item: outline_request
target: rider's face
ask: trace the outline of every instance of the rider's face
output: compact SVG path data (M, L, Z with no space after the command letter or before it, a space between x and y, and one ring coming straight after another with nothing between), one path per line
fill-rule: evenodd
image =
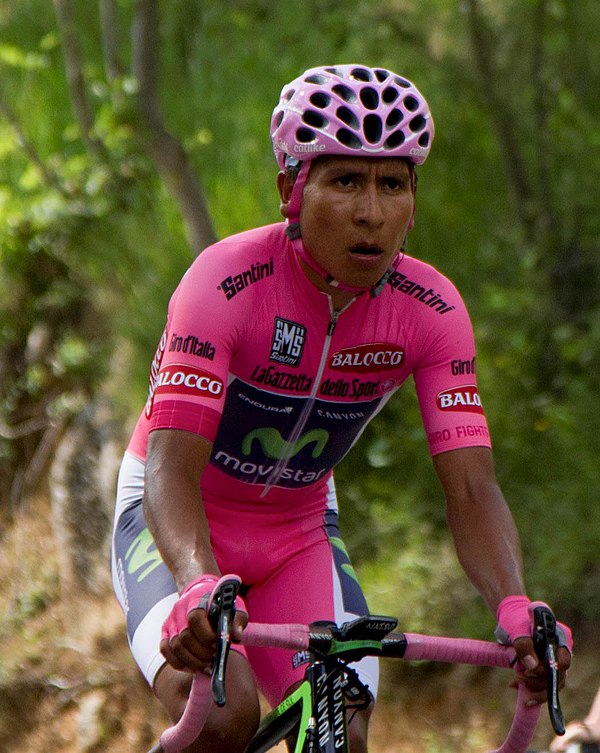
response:
M302 199L300 222L304 244L314 259L338 281L359 287L369 287L377 282L386 271L395 255L401 247L412 220L415 204L413 176L406 162L397 158L326 157L315 160L309 172Z

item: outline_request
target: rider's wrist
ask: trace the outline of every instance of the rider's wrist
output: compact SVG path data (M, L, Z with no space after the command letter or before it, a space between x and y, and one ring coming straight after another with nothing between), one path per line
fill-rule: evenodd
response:
M527 606L531 603L531 599L527 596L522 594L517 594L513 595L509 595L503 598L497 606L496 616L499 623L502 615L508 610L511 611L522 606Z
M524 636L531 636L532 632L532 622L529 608L531 604L531 600L526 596L521 594L506 596L497 607L497 626L495 632L495 636L499 643L506 645L511 645L515 639Z
M201 585L208 585L212 586L218 582L219 576L211 574L204 574L192 580L186 584L180 593L180 597L189 592L194 588Z

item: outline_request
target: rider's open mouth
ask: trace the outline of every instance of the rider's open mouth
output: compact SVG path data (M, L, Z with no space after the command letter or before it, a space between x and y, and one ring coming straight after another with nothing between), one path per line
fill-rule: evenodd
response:
M367 244L358 244L350 248L350 253L365 256L378 256L384 253L383 249L379 246Z

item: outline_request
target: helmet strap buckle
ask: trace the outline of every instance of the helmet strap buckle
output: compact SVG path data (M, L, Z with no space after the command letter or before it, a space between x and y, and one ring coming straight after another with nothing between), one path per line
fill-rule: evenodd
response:
M301 238L301 234L302 236L300 224L297 222L288 224L285 231L288 238L292 241Z

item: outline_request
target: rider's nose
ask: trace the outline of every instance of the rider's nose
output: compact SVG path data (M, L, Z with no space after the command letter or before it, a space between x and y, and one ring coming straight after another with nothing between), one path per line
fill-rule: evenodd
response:
M381 203L381 198L377 189L375 186L369 186L357 196L354 217L356 224L366 224L372 227L379 227L383 222L384 216Z

